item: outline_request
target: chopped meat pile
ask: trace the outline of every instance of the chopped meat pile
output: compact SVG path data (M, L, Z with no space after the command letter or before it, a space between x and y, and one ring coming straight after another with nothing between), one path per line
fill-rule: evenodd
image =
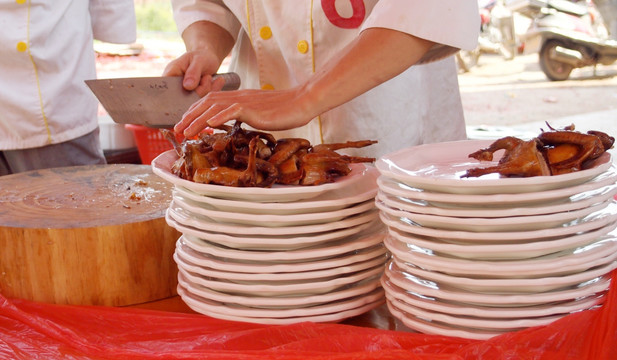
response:
M173 132L169 130L161 130L174 147L180 158L172 166L172 173L184 179L200 183L240 187L270 187L274 184L299 185L317 185L332 182L338 177L351 173L350 163L375 162L374 158L340 155L336 150L347 148L361 148L377 142L372 140L352 141L346 143L311 145L308 140L300 138L288 138L276 140L270 133L246 130L241 127L242 122L236 121L233 126L223 126L212 134L203 133L196 139L177 141Z
M467 170L463 177L477 177L491 173L497 173L509 177L523 177L557 175L569 173L586 169L592 161L598 158L614 145L615 138L599 131L590 131L583 133L574 130L574 124L563 129L557 130L549 126L550 131L542 131L538 137L526 141L513 137L505 137L497 140L488 147L469 154L469 157L482 161L492 161L494 153L499 150L505 150L504 154L496 166L480 167Z

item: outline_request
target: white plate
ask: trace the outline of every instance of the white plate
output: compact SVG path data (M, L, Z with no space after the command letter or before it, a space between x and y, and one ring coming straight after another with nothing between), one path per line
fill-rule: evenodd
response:
M315 246L325 243L340 240L367 230L384 226L378 219L345 228L307 234L291 235L238 235L207 231L183 225L177 222L169 215L167 210L166 219L167 224L182 233L191 235L208 241L235 249L277 251L300 249Z
M366 294L380 287L380 279L374 278L349 285L328 293L315 295L303 296L275 297L251 296L233 295L215 291L188 281L179 273L178 280L179 284L193 294L215 301L236 304L253 307L270 308L308 307L317 304L321 304Z
M401 261L409 263L430 271L435 271L458 276L473 276L491 278L509 278L558 276L575 273L612 262L617 260L617 238L612 234L600 238L583 247L572 248L540 257L525 258L518 260L499 260L495 261L471 260L442 256L418 247L414 247L388 237L385 241L386 246L393 256Z
M610 284L610 276L605 276L583 283L553 291L535 293L513 294L500 294L478 293L468 291L453 287L446 284L439 284L433 281L423 279L410 275L403 275L401 271L391 262L385 266L384 276L386 280L390 281L397 286L410 292L425 296L433 297L442 300L459 302L485 306L506 307L510 308L515 307L535 305L543 305L551 303L583 298L602 293L608 289Z
M213 309L213 308L205 305L204 299L190 293L180 286L178 286L178 293L186 304L192 309L197 312L216 318L234 321L255 323L275 325L281 325L298 323L303 322L337 322L352 317L360 315L377 307L386 301L383 297L373 302L367 303L358 307L344 310L332 313L309 316L290 317L284 318L256 317L247 317L235 315L235 312L225 311L225 313L212 311L215 310L220 310L220 308Z
M495 166L502 154L496 154L493 162L480 162L467 156L480 149L488 147L493 141L489 140L466 140L458 141L420 145L403 149L379 158L376 162L376 166L383 175L414 187L437 192L464 194L488 194L534 192L563 188L580 184L588 181L608 169L611 165L611 155L607 152L595 160L592 168L567 174L552 176L541 176L522 178L509 178L501 177L497 174L490 174L475 178L460 178L468 168Z
M508 331L492 331L486 330L470 329L459 327L453 327L433 322L418 318L406 313L395 306L388 300L386 303L391 314L396 318L400 320L403 324L411 329L422 333L436 335L440 335L452 337L464 338L480 340L487 340L493 337Z
M282 273L249 273L220 270L194 263L195 256L185 249L178 247L173 257L178 266L194 274L203 276L240 282L256 283L277 285L282 282L304 281L311 280L327 280L355 272L361 271L381 265L384 265L388 258L383 254L375 258L366 261L328 269L323 269L304 271L290 271Z
M364 261L352 263L331 268L321 268L304 270L303 263L297 264L284 264L286 265L275 264L270 266L275 267L284 267L284 272L280 272L270 271L268 263L249 265L242 265L242 269L250 270L250 268L254 268L255 272L239 272L225 262L203 256L186 247L179 242L173 257L179 267L181 267L193 273L208 277L212 277L222 279L259 282L257 281L269 282L318 279L333 278L342 275L363 270L385 264L388 258L385 251L373 258Z
M321 268L336 266L332 261L336 259L340 263L353 260L346 258L351 257L356 261L362 261L368 259L366 256L374 257L378 254L373 255L373 246L382 244L386 233L384 226L376 226L365 231L342 239L315 246L295 250L277 251L261 251L234 249L214 244L185 233L181 238L186 245L199 253L227 261L251 263L288 264L294 264L300 262L322 263L321 260L328 260ZM281 272L278 268L275 272Z
M617 181L617 169L614 165L608 170L600 174L591 180L582 184L564 188L537 192L508 194L451 194L427 191L409 186L399 182L382 176L376 181L380 190L390 195L403 197L428 202L434 206L450 208L461 207L469 208L473 207L510 208L517 206L545 205L568 201L570 197L588 192L592 192L603 187L615 185Z
M284 308L268 309L270 308L256 308L238 304L220 302L191 293L189 289L185 289L197 300L202 304L201 308L213 313L251 318L261 318L280 319L322 315L336 313L352 309L385 299L383 288L376 288L369 293L353 297L338 300L328 303L315 305L310 307Z
M518 207L502 208L485 207L481 208L477 207L468 208L462 207L441 207L435 206L431 203L409 199L399 196L392 196L380 190L377 195L376 199L392 209L396 209L414 213L420 213L430 215L464 218L491 218L542 215L558 213L577 210L589 207L612 199L617 192L617 185L613 185L603 187L595 191L591 191L574 196L566 201L554 204Z
M542 304L533 306L511 307L513 308L501 307L482 306L448 301L441 301L431 297L421 296L405 290L395 285L386 279L382 277L382 285L386 293L386 296L416 307L446 314L480 318L495 319L514 319L531 318L564 314L592 308L603 303L605 296L601 295L593 295L589 297L580 299L574 299L562 302Z
M390 296L386 298L397 308L415 317L429 320L449 325L455 327L463 327L479 329L491 331L514 331L529 327L546 325L559 319L568 314L562 314L537 317L506 319L475 318L441 313L419 308L401 301Z
M414 277L449 285L453 287L458 288L472 292L482 293L521 294L547 292L571 286L589 281L609 274L613 269L617 268L617 262L614 261L595 268L586 270L578 273L561 276L554 276L539 278L503 278L497 279L454 276L437 272L429 271L400 262L394 257L393 261L401 272L403 276L410 275Z
M583 218L592 213L600 211L604 209L615 201L611 198L603 203L593 205L586 208L570 211L558 213L527 216L519 216L488 218L482 218L439 216L420 213L414 213L391 208L380 201L376 201L376 205L381 211L386 213L392 217L407 219L424 227L447 230L478 232L502 232L527 231L556 228L573 221Z
M456 231L423 227L403 219L394 217L382 212L380 215L381 220L388 226L406 234L411 234L433 238L447 240L450 242L479 243L485 242L502 243L515 242L517 243L535 241L540 239L544 239L561 237L592 230L609 225L617 220L617 204L613 203L603 210L557 228L526 231L496 232L482 232Z
M380 265L374 268L365 270L357 273L326 280L322 281L296 281L278 284L264 284L256 282L233 282L223 279L206 278L189 272L180 266L178 269L188 281L218 291L236 294L267 296L303 296L315 294L321 294L333 291L341 287L367 279L380 276L383 271L383 266Z
M574 233L568 236L546 239L539 241L531 241L526 243L504 244L499 243L483 244L456 244L441 242L437 239L426 239L417 237L409 234L405 234L393 229L389 229L389 235L396 240L406 244L411 249L418 249L421 251L430 251L440 254L444 254L464 259L483 260L508 260L525 259L542 256L573 248L585 246L595 242L601 237L614 230L617 226L617 222L613 222L606 226L592 231L580 233Z
M347 217L368 211L375 208L374 200L369 200L338 210L312 213L279 215L273 214L249 214L223 211L212 207L207 207L207 204L200 204L188 199L184 198L177 193L174 193L171 206L178 206L188 213L206 217L215 221L228 224L253 225L253 226L276 227L310 225L339 221Z
M183 187L201 195L206 195L226 199L234 199L241 200L250 199L256 202L286 202L312 198L329 191L341 189L355 184L363 178L367 173L367 166L364 164L350 164L351 171L348 175L338 178L335 182L320 185L312 186L274 185L270 188L252 187L235 187L198 183L180 178L171 172L171 168L178 157L175 150L168 150L155 158L151 163L153 171L155 174L175 185Z
M294 235L318 233L323 232L346 228L370 222L374 220L378 217L378 211L374 209L369 210L369 211L351 216L342 220L321 224L278 227L254 226L249 225L221 223L207 217L194 214L188 212L179 206L174 206L173 200L167 211L171 218L183 225L203 230L228 234L241 235Z
M256 202L248 200L231 200L201 195L180 186L175 187L174 192L186 198L200 203L204 203L223 211L251 214L271 214L280 215L299 214L320 212L340 210L354 204L360 203L374 198L377 192L376 179L379 175L378 170L371 166L367 166L365 176L353 185L332 191L325 192L313 198L295 201L280 203L282 202Z

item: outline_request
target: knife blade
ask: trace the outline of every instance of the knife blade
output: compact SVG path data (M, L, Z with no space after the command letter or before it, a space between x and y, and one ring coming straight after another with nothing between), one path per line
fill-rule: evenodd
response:
M134 78L117 78L85 80L85 82L111 117L114 122L121 124L135 124L158 128L163 127L172 127L179 121L186 110L201 97L193 91L187 91L182 86L182 77L136 77ZM222 90L234 90L240 87L240 77L235 73L220 73L213 75L213 78L222 77L226 80Z

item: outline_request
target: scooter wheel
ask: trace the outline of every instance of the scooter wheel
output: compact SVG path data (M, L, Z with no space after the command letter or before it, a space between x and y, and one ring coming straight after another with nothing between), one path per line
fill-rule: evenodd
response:
M565 45L563 43L557 40L547 40L542 46L539 53L539 64L542 71L550 81L563 81L568 79L573 69L573 66L562 62L556 61L551 58L551 53L554 52L556 47Z

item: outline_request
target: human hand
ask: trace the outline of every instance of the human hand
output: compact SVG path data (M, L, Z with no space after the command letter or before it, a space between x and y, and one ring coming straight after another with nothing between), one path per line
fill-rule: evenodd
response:
M264 90L213 91L192 105L183 116L181 121L175 125L174 130L178 133L182 133L187 137L194 136L207 127L217 127L231 120L238 120L254 128L266 131L287 130L307 124L310 120L319 114L319 110L310 103L308 95L301 87L278 91Z
M212 75L216 72L219 66L219 62L215 55L205 50L196 50L187 52L169 63L164 70L163 76L183 76L183 87L187 90L196 92L201 98L212 91L220 91L224 85L224 78L213 79Z

